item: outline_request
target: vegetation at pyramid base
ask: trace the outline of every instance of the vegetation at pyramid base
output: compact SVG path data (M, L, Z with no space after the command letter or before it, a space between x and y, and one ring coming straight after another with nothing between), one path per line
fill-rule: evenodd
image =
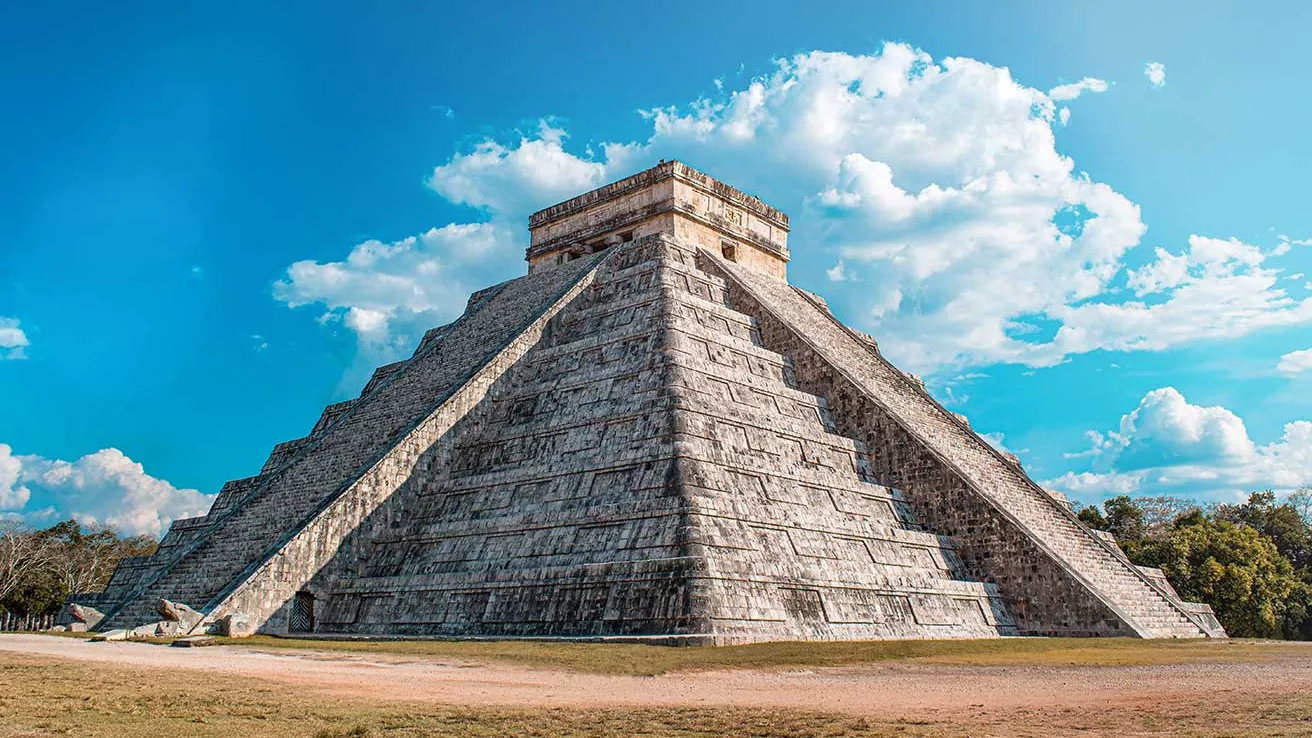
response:
M1231 636L1312 640L1312 490L1304 489L1279 502L1271 490L1251 493L1246 503L1203 506L1171 497L1142 498L1116 497L1104 502L1101 509L1088 505L1078 515L1088 526L1113 533L1129 558L1138 565L1160 567L1184 600L1208 603Z
M155 551L158 543L150 536L123 537L114 527L99 525L84 526L75 519L68 519L45 529L34 529L15 521L0 521L0 611L20 616L52 615L58 612L67 596L72 593L103 591L119 561L124 557L149 555Z

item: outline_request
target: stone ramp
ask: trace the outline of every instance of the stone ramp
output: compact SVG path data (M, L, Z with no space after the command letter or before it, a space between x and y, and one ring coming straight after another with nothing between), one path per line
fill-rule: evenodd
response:
M559 269L530 275L478 294L466 314L431 340L410 359L371 386L363 397L337 415L318 438L313 436L295 455L259 482L183 545L171 550L172 560L152 567L107 615L101 628L130 627L159 619L153 609L160 598L212 609L221 593L232 591L315 513L348 491L356 481L381 462L388 451L481 370L562 295L579 282L596 265L593 259ZM318 543L335 549L330 539ZM313 572L297 575L304 582ZM337 530L337 538L350 531Z
M1177 604L1151 580L1122 559L1013 464L930 398L919 385L889 364L813 300L786 283L737 266L703 250L702 264L729 279L734 307L767 323L765 345L786 354L805 355L807 367L798 369L802 385L830 399L831 410L855 437L867 436L878 472L905 481L905 487L928 508L935 528L956 538L969 551L975 571L997 582L1025 634L1137 635L1143 637L1193 637L1219 635ZM1050 604L1033 589L1040 576L1005 569L999 562L1009 545L1048 570L1040 573L1053 587ZM1078 620L1072 607L1096 616L1101 602L1106 630L1066 629L1061 623ZM1097 602L1074 604L1060 601L1082 592ZM967 513L983 501L991 514ZM1028 576L1030 592L1021 586Z

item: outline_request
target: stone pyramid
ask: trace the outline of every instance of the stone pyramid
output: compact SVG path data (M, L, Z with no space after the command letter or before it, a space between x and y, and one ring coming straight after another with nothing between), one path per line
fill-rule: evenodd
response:
M1084 527L1063 501L1049 494L880 355L874 340L839 323L821 298L787 284L787 216L677 161L658 166L532 215L528 275L476 292L459 320L428 332L411 358L379 369L357 399L329 406L306 437L277 445L259 475L226 483L207 516L175 522L154 556L123 561L105 592L74 599L104 611L99 630L154 622L160 599L188 604L204 618L194 631L234 619L262 632L505 637L620 637L718 643L790 639L946 638L1045 635L1169 637L1225 636L1206 606L1182 602L1158 571L1135 568L1111 542Z

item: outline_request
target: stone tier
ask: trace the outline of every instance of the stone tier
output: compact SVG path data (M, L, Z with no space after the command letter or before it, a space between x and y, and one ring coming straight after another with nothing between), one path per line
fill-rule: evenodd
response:
M834 434L824 399L791 387L790 360L759 345L753 319L724 306L725 284L695 268L692 249L660 236L619 249L586 292L552 321L537 344L449 441L450 451L397 491L392 511L401 531L379 530L370 541L352 544L352 558L324 571L310 587L323 612L316 627L333 632L444 635L650 635L730 642L783 638L982 637L1015 632L994 588L968 579L950 540L922 530L905 496L871 481L865 444Z
M976 577L996 584L1021 633L1035 635L1135 635L1143 637L1197 637L1217 634L1079 522L1075 516L965 425L933 401L921 386L890 365L816 303L788 284L763 278L703 250L700 263L729 282L730 299L737 309L756 317L765 345L792 356L799 386L827 398L839 431L864 440L870 448L876 478L904 490L927 526L956 540L967 570Z
M357 480L380 461L397 442L473 376L586 270L580 266L513 281L467 314L429 348L406 361L379 369L360 399L276 469L270 469L257 486L211 521L200 539L189 543L159 570L142 578L118 608L108 614L102 627L131 627L151 620L155 602L161 597L186 603L210 613L215 607L214 598L248 580L257 566L285 543L288 535L310 515L345 494Z

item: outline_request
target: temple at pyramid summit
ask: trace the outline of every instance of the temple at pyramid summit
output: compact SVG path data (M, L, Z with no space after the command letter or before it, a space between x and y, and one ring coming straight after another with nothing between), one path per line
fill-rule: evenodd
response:
M674 160L532 214L527 275L475 292L458 320L428 331L411 357L379 368L356 399L328 406L304 437L278 444L258 474L226 483L206 516L175 521L154 556L123 560L104 592L73 596L64 615L96 630L129 629L131 633L298 633L389 636L628 638L674 643L1038 636L1225 637L1208 607L1182 601L1159 571L1134 566L1108 537L1083 526L1063 499L1032 482L1015 458L1001 454L883 357L874 339L839 322L821 297L788 284L788 217L757 199Z

